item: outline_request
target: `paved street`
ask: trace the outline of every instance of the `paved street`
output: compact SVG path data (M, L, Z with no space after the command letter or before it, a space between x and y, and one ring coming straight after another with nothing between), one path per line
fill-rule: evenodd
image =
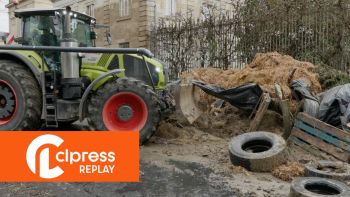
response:
M211 169L205 167L197 163L191 163L181 161L169 160L168 164L172 166L171 168L167 167L163 167L142 159L150 157L149 153L141 153L141 162L140 171L141 183L0 183L0 196L74 196L82 197L99 196L164 196L235 196L234 192L222 186L213 185L208 179L212 172ZM71 127L62 127L61 130L78 130L81 128L78 124Z
M174 171L170 169L162 168L156 166L145 162L141 162L141 177L142 181L139 183L0 183L0 196L73 196L83 197L98 196L165 196L235 196L235 193L224 188L215 187L208 182L208 177L211 171L195 164L172 162L181 171ZM195 177L192 173L186 173L186 171L196 173Z

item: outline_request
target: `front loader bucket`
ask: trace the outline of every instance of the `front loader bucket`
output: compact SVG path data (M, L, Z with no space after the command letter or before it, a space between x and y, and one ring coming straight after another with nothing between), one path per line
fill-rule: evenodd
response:
M175 94L176 108L182 112L182 113L189 122L191 124L197 120L201 115L203 112L199 107L198 103L200 99L200 89L195 86L191 84L179 84L176 89Z

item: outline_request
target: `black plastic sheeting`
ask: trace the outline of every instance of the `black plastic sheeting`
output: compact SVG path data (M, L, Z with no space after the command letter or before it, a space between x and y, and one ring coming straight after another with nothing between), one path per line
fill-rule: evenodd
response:
M296 96L298 100L303 100L304 104L303 111L316 118L326 123L334 126L340 128L344 126L343 124L349 122L350 118L350 84L343 85L335 87L317 96L312 95L310 91L310 86L305 81L301 80L296 80L292 82L291 87L293 91L294 96Z
M312 94L310 90L311 88L309 84L304 80L293 80L290 86L294 97L299 101L302 101L303 103L303 112L307 114L316 118L318 117L319 103L319 99Z
M312 95L310 90L311 88L309 84L304 80L293 80L290 86L292 90L295 94L294 96L295 96L297 100L308 99L316 101L318 101L318 99L313 95Z
M323 93L322 94L320 105L318 113L318 118L323 121L327 123L337 127L341 127L342 125L341 116L343 116L347 122L350 120L350 84L345 84L347 85L338 86L331 89Z
M308 114L309 115L313 117L318 118L318 114L319 106L320 105L319 102L312 99L305 98L303 101L303 112Z
M263 91L259 85L255 84L248 84L240 86L235 88L229 89L224 89L224 88L212 85L208 85L200 81L192 80L192 84L200 88L205 92L208 94L223 100L240 109L248 112L252 112L258 104L261 96L262 96L263 92Z

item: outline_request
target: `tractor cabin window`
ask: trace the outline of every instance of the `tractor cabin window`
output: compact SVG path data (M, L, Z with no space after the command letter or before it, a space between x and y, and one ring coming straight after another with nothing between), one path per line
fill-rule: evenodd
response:
M34 46L60 46L59 40L61 39L62 31L61 33L62 28L62 24L57 21L54 16L46 15L41 15L39 16L35 16L25 17L24 20L23 43L23 45ZM49 66L50 70L60 71L60 52L54 52L44 51L43 56L45 61Z
M24 18L24 28L23 37L24 45L35 46L60 46L60 41L63 36L63 27L62 18L58 18L54 16L48 15L44 15L42 16L32 16ZM91 38L91 28L89 23L73 16L72 17L72 25L71 29L72 29L73 38L77 40L80 47L89 47L93 46Z
M130 16L130 12L131 0L119 0L119 16L122 17L126 17Z
M73 36L79 43L79 47L89 47L93 46L93 44L91 38L91 29L90 24L88 24L84 21L76 18L72 18L72 30Z
M62 24L55 24L54 21L54 17L52 16L30 16L32 17L28 17L24 18L24 28L23 37L24 45L35 46L58 46L60 45L58 41L60 39L59 34L61 33L57 33L62 29Z

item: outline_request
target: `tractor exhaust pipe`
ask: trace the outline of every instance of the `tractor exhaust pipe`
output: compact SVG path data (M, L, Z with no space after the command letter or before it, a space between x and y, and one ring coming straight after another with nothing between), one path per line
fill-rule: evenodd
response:
M61 55L61 60L62 78L65 79L74 78L78 78L80 77L79 66L79 62L78 53L68 52L62 52ZM61 47L71 48L72 47L77 47L78 45L78 43L71 39L63 39L61 43Z
M61 52L61 63L62 75L62 79L76 79L80 77L79 66L79 62L78 53L68 52ZM62 39L61 43L61 47L70 48L78 47L78 42L74 39L73 38L71 28L71 8L67 6L65 13L64 31L63 39Z
M82 95L82 78L80 78L80 63L79 58L77 52L61 52L61 75L62 95L64 99L71 99L80 98ZM71 28L72 26L72 22L71 18L72 14L71 8L68 6L65 11L64 25L63 30L64 28L64 33L63 38L61 42L61 47L70 48L78 47L78 42L73 37Z

